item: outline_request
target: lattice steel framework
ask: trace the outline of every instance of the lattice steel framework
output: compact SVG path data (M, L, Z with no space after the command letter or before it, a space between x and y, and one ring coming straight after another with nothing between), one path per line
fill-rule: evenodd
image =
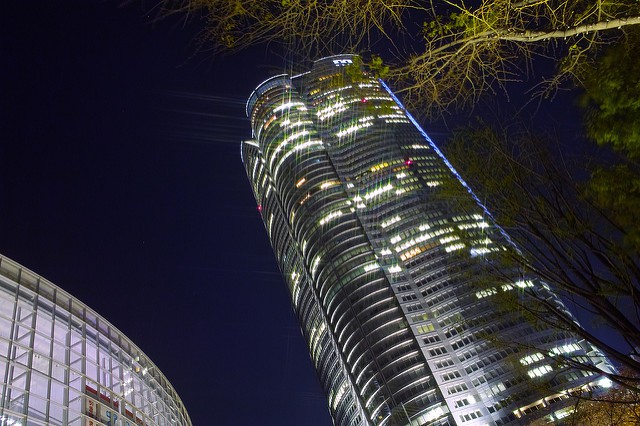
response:
M8 258L0 256L0 426L96 426L100 425L127 426L191 426L191 421L181 400L167 379L140 349L108 322L81 302L63 290Z

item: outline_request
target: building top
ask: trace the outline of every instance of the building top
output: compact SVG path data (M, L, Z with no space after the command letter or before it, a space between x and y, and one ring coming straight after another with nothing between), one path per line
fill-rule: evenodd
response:
M292 78L294 79L309 73L307 72L302 74L291 76L287 74L280 74L269 78L258 85L251 94L246 104L246 113L247 117L251 118L251 114L257 100L267 91L278 86L289 86ZM329 61L331 61L334 66L344 66L353 63L353 58L358 55L353 54L340 54L336 55L328 56L316 60L312 63L314 68L320 66Z
M258 85L251 94L247 102L246 107L246 113L247 117L251 118L251 112L256 102L261 95L268 90L274 87L280 86L289 84L290 79L287 74L281 74L269 78Z

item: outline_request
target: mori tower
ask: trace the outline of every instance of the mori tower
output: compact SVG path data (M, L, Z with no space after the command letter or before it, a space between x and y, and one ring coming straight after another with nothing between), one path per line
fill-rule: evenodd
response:
M596 365L607 361L589 344L565 332L544 327L524 319L519 310L497 302L501 294L537 292L563 306L547 285L511 266L503 268L491 281L483 273L498 251L512 249L510 242L437 148L385 84L365 71L356 55L340 55L317 60L309 72L295 76L278 75L257 86L246 105L254 136L241 144L242 159L279 266L289 287L292 303L328 401L329 410L335 425L491 425L526 424L545 415L550 422L566 416L572 403L570 393L597 387L601 377L589 372L568 369L558 360L563 356L577 356Z

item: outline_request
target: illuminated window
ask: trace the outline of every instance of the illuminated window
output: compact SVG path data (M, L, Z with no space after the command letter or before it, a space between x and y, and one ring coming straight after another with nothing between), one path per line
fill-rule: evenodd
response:
M425 425L425 424L429 424L435 420L443 416L448 412L442 406L438 406L430 409L424 414L420 416L415 424ZM411 424L414 424L413 420Z
M339 184L339 182L334 180L335 181L329 181L325 182L320 185L320 189L324 189L323 190L328 188Z
M373 125L373 121L371 121L364 121L357 124L352 125L336 133L337 138L341 138L345 136L355 132L359 130ZM372 117L371 116L371 120L374 118Z
M373 270L377 269L380 267L378 263L372 263L364 266L364 270L365 272L369 272Z
M537 352L536 353L526 356L520 359L520 363L525 366L544 359L544 357L541 353Z
M352 64L352 60L350 59L337 59L332 62L337 66L339 67L349 65L347 64Z
M300 205L304 204L311 196L311 194L309 193L307 193L304 198L300 201Z
M273 115L266 121L263 127L263 129L265 129L266 130L272 122L276 119L276 115Z
M433 325L431 324L424 324L426 325L421 325L415 328L417 329L418 334L422 334L434 331L435 329Z
M322 121L333 116L338 113L346 111L347 107L344 102L338 102L330 106L324 108L316 112L316 114L321 122Z
M439 240L441 244L445 244L456 240L459 240L459 237L454 235L450 235L452 236L449 236L442 238Z
M524 288L533 287L534 285L532 281L530 280L521 280L514 283L516 287L520 288Z
M366 200L370 200L370 199L382 194L393 189L393 185L389 183L384 186L377 188L370 192L366 194L365 193L364 199Z
M293 134L289 136L280 142L275 149L272 154L269 163L271 167L278 153L289 143L296 139L304 136L309 135L309 131L304 130Z
M459 250L465 247L465 244L463 243L458 243L460 244L456 244L448 246L445 249L446 252L450 252L454 251Z
M423 249L420 247L414 247L414 248L402 254L400 257L402 261L405 261L412 258L421 253L422 253Z
M293 107L298 105L299 109L304 110L306 109L305 104L302 102L289 102L280 105L273 110L274 113L287 109L291 109Z
M310 140L303 143L297 145L293 148L285 153L280 160L276 166L274 170L274 180L276 176L277 177L279 169L287 158L294 153L313 146L321 146L323 145L322 141L318 140Z
M386 162L384 162L379 164L378 164L370 168L370 171L373 173L383 169L389 166L390 165Z
M320 220L318 224L323 225L336 218L342 215L343 214L342 211L338 210L335 211L330 213Z
M321 258L320 254L319 256L318 254L312 263L311 270L311 274L315 279L315 274L319 265Z
M482 255L490 252L492 251L488 248L471 248L470 251L471 255L474 256Z
M552 371L552 367L548 365L543 365L541 366L528 371L528 375L532 378L541 377L546 374Z
M425 321L429 319L429 315L427 313L423 313L421 314L413 315L411 318L412 322L416 322Z
M333 401L332 406L334 410L335 410L339 403L342 399L348 387L347 381L343 383L343 384L336 393L335 398Z
M494 288L489 288L491 289L483 290L479 291L475 293L475 294L478 299L482 299L483 298L497 293L497 290Z
M552 348L550 352L555 355L557 355L569 353L581 350L582 349L579 345L575 343L570 343L572 344L569 344Z

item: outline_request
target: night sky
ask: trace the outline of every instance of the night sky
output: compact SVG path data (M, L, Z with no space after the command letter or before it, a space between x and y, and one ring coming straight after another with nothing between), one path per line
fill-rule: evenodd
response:
M60 286L94 309L133 340L174 384L195 425L331 425L328 409L267 239L240 158L240 140L251 137L244 111L245 101L256 85L285 67L275 55L266 54L264 47L221 58L199 51L193 40L202 25L198 20L186 26L176 18L153 24L154 14L135 1L122 8L115 2L88 0L31 1L5 1L0 8L1 83L0 142L0 252Z

